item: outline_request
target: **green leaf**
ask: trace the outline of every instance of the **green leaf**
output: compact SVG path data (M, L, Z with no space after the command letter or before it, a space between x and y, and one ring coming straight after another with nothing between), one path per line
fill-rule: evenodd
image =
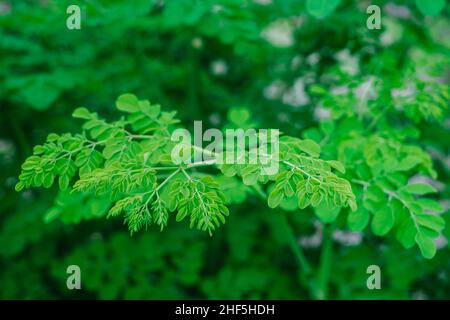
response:
M144 101L139 101L139 107L140 109L145 115L153 120L156 120L161 111L161 106L159 105L151 105L149 101L147 100L142 100Z
M185 218L187 216L188 212L185 207L182 207L178 212L176 216L176 221L179 222Z
M426 259L430 259L433 258L436 253L436 246L431 238L427 237L422 233L417 233L415 240L420 249L420 250L422 254Z
M320 19L325 17L329 15L336 9L340 2L340 0L307 0L306 7L308 13L316 18Z
M298 142L299 148L303 151L314 157L318 157L320 155L320 151L321 151L320 147L315 141L308 139L304 140L302 140Z
M119 97L116 102L116 105L119 110L122 111L130 113L134 113L140 111L139 102L139 101L135 95L128 93L120 96Z
M442 205L438 202L434 200L425 198L421 198L423 199L419 199L414 203L417 203L422 209L434 212L439 214L444 212L445 210Z
M220 166L220 169L225 176L227 177L231 177L235 175L237 173L236 166L232 164L224 164Z
M59 177L59 186L61 190L65 190L68 186L70 181L70 178L66 175L62 175L60 176Z
M323 194L320 192L315 192L311 197L311 205L314 207L319 206L323 199Z
M387 198L386 199L386 194L376 185L370 185L365 191L364 197L374 201L375 202L380 202L385 203Z
M252 185L256 184L258 179L259 175L258 173L252 173L254 174L250 174L243 176L243 183L246 185Z
M327 89L320 85L316 84L312 84L309 88L309 92L314 95L319 95L317 96L326 95L328 93Z
M363 206L359 206L357 211L352 211L348 214L347 221L350 230L353 231L361 231L366 227L369 222L370 218L370 216L368 212Z
M24 170L31 170L33 169L40 164L41 158L38 156L29 156L22 165L21 168Z
M37 155L41 154L45 152L45 148L44 147L40 145L36 145L33 149L33 154Z
M118 154L123 151L124 146L120 144L122 142L119 140L112 140L107 144L102 153L104 158L106 159L110 159L114 157L117 153Z
M43 219L45 223L49 223L53 221L59 217L61 213L61 211L56 208L51 208L51 209L47 211Z
M299 192L298 194L297 192L298 200L298 207L301 209L305 209L310 203L310 199L305 192Z
M394 215L392 211L389 207L388 207L376 212L374 215L372 222L372 230L374 234L379 236L383 236L389 232L392 228L394 224Z
M276 188L275 187L269 195L268 202L268 204L270 208L274 208L278 206L281 202L284 196L282 190L280 190Z
M437 190L435 188L428 184L421 183L418 183L414 184L408 185L403 189L406 191L412 194L419 195L423 195L437 192Z
M429 238L435 238L439 237L440 233L432 229L428 228L424 226L420 226L419 229L418 233L422 233L425 236Z
M34 176L33 181L33 185L37 187L41 186L44 180L44 173L42 171L38 171Z
M75 109L72 115L74 118L85 119L91 119L91 114L88 109L83 107L78 107L80 108Z
M408 156L404 158L397 164L396 169L396 170L401 171L406 171L410 170L421 163L422 161L423 160L419 157L412 155L414 156Z
M410 248L414 245L415 241L415 237L417 233L417 230L415 226L413 221L408 217L402 221L397 230L396 237L402 245L406 248Z
M416 5L421 12L423 14L427 16L435 16L439 14L445 6L447 1L443 0L416 0Z
M29 103L34 108L39 110L43 110L49 108L57 99L61 93L61 89L48 81L42 78L36 77L37 78L33 81L22 90L22 94L28 104Z
M251 116L250 112L246 109L242 108L232 108L228 113L228 118L233 124L240 125L246 124L248 120L249 120Z
M60 137L59 135L54 133L50 133L47 137L47 141L52 142L57 141Z
M15 191L20 192L24 187L24 186L22 182L18 182L15 186Z
M345 168L343 164L341 162L333 160L329 160L331 161L327 161L330 166L335 169L342 173L345 173Z
M54 175L52 173L48 173L44 176L43 183L43 187L45 188L49 188L53 183L54 179Z
M437 232L439 232L443 230L445 226L445 222L443 218L439 216L428 214L417 214L416 217L417 222L422 226L426 227L433 230Z
M338 216L341 209L340 207L329 208L329 207L324 206L320 206L314 209L316 214L322 222L326 223L330 223L334 221L335 221Z

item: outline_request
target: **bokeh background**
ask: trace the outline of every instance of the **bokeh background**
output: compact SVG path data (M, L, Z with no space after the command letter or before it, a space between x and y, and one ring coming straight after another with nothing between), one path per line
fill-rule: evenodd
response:
M363 84L374 72L388 86L406 75L410 61L434 61L436 56L450 57L450 30L448 5L432 17L424 15L414 1L374 1L382 10L382 30L368 30L366 9L373 1L339 1L338 7L321 20L307 11L306 1L294 0L132 0L128 1L108 0L0 0L0 299L53 299L70 298L93 299L172 299L180 298L235 299L315 299L298 266L293 246L301 246L316 273L322 245L322 226L309 210L268 209L266 203L236 187L227 223L212 237L173 221L162 233L156 227L131 236L119 219L108 220L104 217L110 205L107 198L59 192L56 187L14 192L22 161L31 154L33 146L43 142L50 132L78 132L80 123L70 117L74 107L85 106L109 118L118 116L113 103L125 91L161 104L166 110L176 110L187 128L196 120L203 120L205 125L219 128L226 124L231 108L247 109L259 126L278 128L288 134L300 137L306 130L317 127L329 114L311 92L311 86L333 77L340 80L335 89ZM352 233L343 228L333 234L333 254L326 298L337 299L441 299L450 298L450 253L447 238L439 238L438 253L432 261L423 259L417 249L405 250L394 239L373 237L370 232ZM450 196L449 118L446 112L444 121L434 124L419 121L415 124L422 132L421 145L431 152L438 172L439 200L448 207ZM378 264L382 271L382 290L368 291L366 285L366 266ZM66 267L72 264L80 265L82 272L82 290L68 290L66 286ZM66 7L77 3L82 10L81 30L68 30ZM441 81L448 81L448 70L441 69ZM347 104L355 103L356 95L348 98Z

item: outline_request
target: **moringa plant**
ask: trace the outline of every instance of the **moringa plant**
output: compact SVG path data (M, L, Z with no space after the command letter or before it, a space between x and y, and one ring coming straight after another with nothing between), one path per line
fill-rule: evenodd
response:
M116 100L116 108L126 114L117 121L109 122L84 108L77 108L73 113L73 117L84 120L81 134L49 134L45 143L34 147L33 154L24 162L16 191L31 187L50 187L57 177L60 190L70 188L71 192L92 193L99 196L108 195L112 204L107 217L114 217L122 214L131 234L156 223L162 231L173 214L177 222L187 218L190 226L212 233L216 228L225 223L225 217L229 215L224 180L235 176L267 200L269 207L274 208L286 201L294 199L299 210L312 206L320 220L326 223L334 221L340 213L347 215L348 225L351 230L363 230L371 220L371 228L375 235L384 236L393 229L398 240L408 249L417 244L425 258L432 258L437 250L432 239L438 237L445 224L439 214L443 210L437 202L424 196L437 191L431 185L422 183L408 183L408 174L417 170L436 177L429 155L416 146L403 144L380 133L367 137L352 135L339 143L338 158L342 161L321 159L321 146L313 140L282 136L276 149L277 171L269 173L262 164L245 162L229 163L218 162L219 156L232 150L226 149L215 151L209 161L174 161L173 153L189 154L209 151L185 142L177 149L172 133L179 122L175 117L175 112L163 112L160 106L138 98L131 94L123 94ZM242 154L246 160L261 145L253 145Z
M123 94L116 102L117 108L128 115L115 122L107 122L85 108L77 108L72 116L85 120L82 134L49 134L46 144L34 146L34 155L28 158L22 166L23 171L16 187L17 192L26 187L50 187L58 176L59 187L63 190L71 186L73 192L93 192L97 195L109 194L113 204L107 216L116 216L123 213L131 234L154 223L162 229L167 225L170 212L176 212L176 220L180 221L188 217L192 227L211 232L224 223L229 211L225 205L226 198L218 178L220 173L226 177L240 176L243 183L262 192L261 185L274 182L268 197L268 206L276 208L285 197L297 195L299 208L322 206L326 208L349 207L356 211L356 202L349 182L335 173L344 171L342 164L337 161L320 159L320 148L313 140L303 140L291 137L282 137L277 156L277 172L270 172L260 163L241 162L244 164L216 161L225 150L218 152L211 161L202 161L183 164L173 160L172 154L177 145L171 134L172 126L179 122L175 117L175 112L164 112L159 105L152 105L146 100L139 100L132 94ZM217 172L203 173L197 169L215 166ZM244 152L243 156L249 159L252 149ZM188 145L187 149L200 147ZM179 151L187 153L186 147Z
M300 298L365 299L449 298L450 294L450 235L449 86L448 1L408 0L353 1L349 0L266 0L76 1L63 0L25 1L0 0L0 129L0 298L193 299L296 299ZM221 163L222 155L239 153L239 146L208 148L210 127L227 137L227 130L282 132L277 138L279 148L266 150L278 172L269 175L264 163L250 163L253 153L264 156L264 142L249 135L242 158L232 163ZM67 291L66 267L77 263L83 273L82 291ZM370 290L366 285L368 265L380 266L382 290ZM81 30L67 29L68 6L80 6ZM121 96L115 109L113 99L128 91L157 102L167 111L128 94ZM196 144L195 127L199 119L206 131ZM193 132L193 141L176 134Z

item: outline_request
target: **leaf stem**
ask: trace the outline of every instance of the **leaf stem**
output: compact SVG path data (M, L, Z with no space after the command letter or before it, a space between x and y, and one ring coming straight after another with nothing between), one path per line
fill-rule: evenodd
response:
M322 300L328 298L328 287L332 261L333 257L333 247L332 236L334 228L334 225L325 225L323 233L323 243L320 257L320 261L318 273L317 277L318 283L318 289L316 293L317 298Z
M146 201L145 205L147 205L154 195L168 182L181 170L181 167L180 167L171 174L162 182L158 186L155 190L148 191L147 193L152 192L152 193Z
M280 213L276 215L278 215L281 225L285 228L286 232L286 238L285 238L289 245L297 260L299 266L302 272L300 272L300 280L303 286L307 288L312 292L312 285L308 278L312 274L312 269L301 247L298 242L294 233L285 214ZM264 201L267 197L266 193L257 185L252 185L252 187Z
M287 232L288 237L290 246L294 253L302 270L304 271L305 275L309 275L311 273L312 269L308 261L305 256L301 247L298 242L290 225L289 224L285 214L280 214L282 222L284 225Z
M285 160L283 160L283 164L284 163L292 168L293 168L299 171L303 174L312 179L316 181L320 183L321 185L322 181L314 176L313 176L299 167Z

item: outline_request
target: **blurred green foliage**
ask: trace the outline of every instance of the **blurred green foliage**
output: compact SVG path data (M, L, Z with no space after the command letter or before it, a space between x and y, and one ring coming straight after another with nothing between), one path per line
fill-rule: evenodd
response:
M245 127L247 115L261 127L279 128L288 135L320 141L326 159L343 159L350 179L365 176L365 161L388 166L396 162L391 150L407 149L422 160L404 164L407 168L417 166L408 178L432 180L439 192L432 196L448 211L450 199L450 166L448 93L450 40L448 35L450 10L444 1L378 1L382 11L382 30L368 30L366 25L368 1L323 1L324 7L309 1L283 0L225 1L149 0L118 1L94 0L78 1L82 12L82 30L67 30L66 9L73 1L0 0L0 213L0 299L57 298L143 299L164 298L256 298L298 299L321 298L350 299L368 298L397 299L424 298L444 299L450 297L450 213L441 215L447 222L444 235L437 238L437 255L431 260L424 259L417 248L407 250L399 244L394 233L380 239L365 221L347 222L347 214L340 214L333 223L323 223L323 216L311 209L298 210L286 200L280 208L269 209L259 195L234 180L224 179L223 184L230 184L227 196L231 206L227 222L212 237L174 222L161 233L156 226L131 236L118 220L103 219L110 205L108 198L60 192L55 187L14 192L21 165L34 146L42 143L50 132L79 132L79 124L70 117L75 107L86 106L111 119L120 115L113 106L117 96L128 91L162 105L167 110L175 110L188 129L196 119L213 128L234 124ZM71 291L66 288L66 267L72 264L80 265L82 272L82 291ZM382 289L370 291L366 288L367 266L380 265L382 272ZM356 184L352 188L358 197L363 197L364 189ZM359 152L367 145L390 147ZM309 263L298 256L300 247Z

